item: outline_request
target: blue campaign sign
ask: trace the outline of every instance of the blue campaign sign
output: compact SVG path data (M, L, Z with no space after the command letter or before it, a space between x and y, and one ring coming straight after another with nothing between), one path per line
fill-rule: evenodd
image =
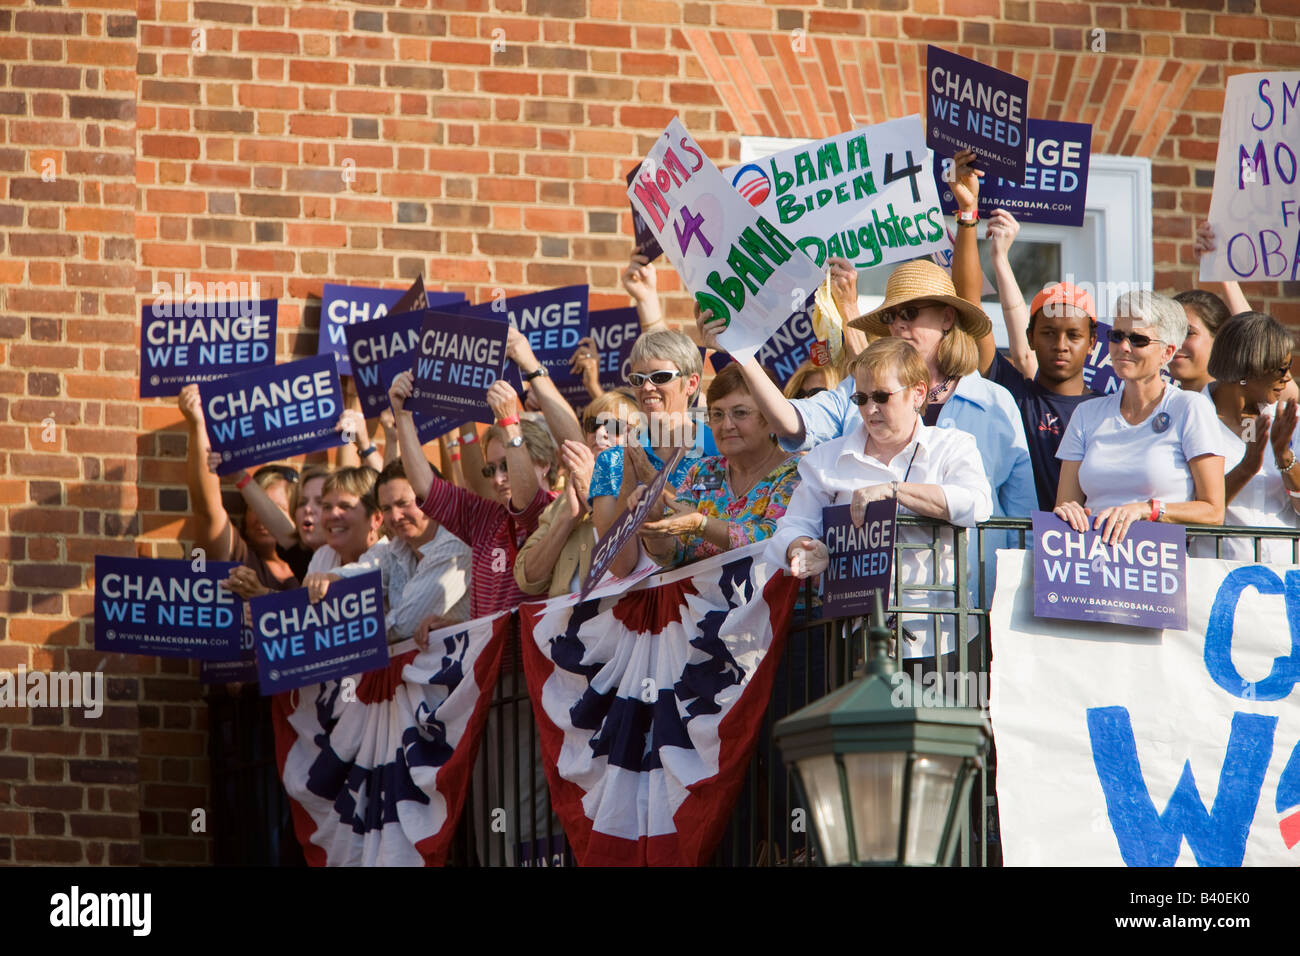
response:
M218 585L239 564L232 562L207 562L197 571L189 560L129 558L95 555L95 595L94 648L100 651L220 661L236 659L239 655L243 608L241 598Z
M924 95L926 99L926 145L932 148L937 156L952 156L964 149L973 149L977 155L979 168L1017 183L1023 182L1026 160L1028 82L1020 78L929 44L927 51Z
M417 349L413 354L414 389L404 406L414 413L431 417L448 417L457 422L471 421L492 422L495 418L486 402L486 390L503 375L507 326L498 319L448 314L430 311L425 314Z
M663 252L662 248L653 231L641 216L634 203L629 200L632 212L634 233L637 253L645 256L651 261L659 257ZM642 167L642 163L638 163L626 176L627 186L631 187L634 180Z
M253 683L258 680L258 675L255 650L255 639L253 629L246 625L241 627L240 655L238 659L225 661L200 661L199 679L202 684Z
M388 656L381 574L377 571L331 583L326 596L316 603L309 602L307 588L292 589L252 599L251 606L255 632L260 691L264 696L350 675L360 674L387 666Z
M1030 118L1028 122L1028 142L1026 150L1026 166L1023 178L1019 183L989 173L981 180L978 200L980 215L985 218L993 209L1004 208L1021 222L1036 222L1081 227L1084 221L1092 128L1090 124L1050 121ZM944 178L944 171L952 167L945 158L935 155L933 174L945 212L952 213L956 207L955 199Z
M868 504L861 527L852 522L850 504L823 508L823 536L831 559L822 580L823 614L827 617L869 615L875 607L875 594L880 591L882 607L889 607L889 589L893 560L897 501L893 498Z
M813 329L811 316L808 311L802 310L792 314L765 343L756 356L758 362L774 371L783 387L803 362L808 360L818 339ZM715 373L733 360L726 353L715 352L711 359Z
M277 299L264 300L157 302L143 307L141 312L140 397L176 396L186 384L206 382L275 363L276 347Z
M599 383L603 389L608 390L626 385L626 378L632 346L641 331L639 315L635 306L594 311L589 314L590 334L599 355Z
M1034 540L1034 612L1036 616L1176 630L1187 629L1186 530L1180 525L1139 521L1131 523L1123 541L1117 545L1104 544L1101 531L1076 532L1051 512L1032 512Z
M374 419L390 406L388 390L394 380L401 372L410 370L427 310L391 314L381 319L346 327L346 334L354 381L364 416ZM414 414L414 420L421 443L427 443L459 426L459 419Z
M332 353L335 357L339 374L352 375L346 339L346 328L351 325L372 321L401 310L402 300L417 290L415 284L408 290L379 288L326 283L323 288L321 311L321 332L318 342L318 354ZM423 289L422 279L417 278L418 292L423 294L423 302L411 302L411 308L442 308L456 305L465 301L463 293L428 292Z
M589 335L588 290L587 285L575 285L505 298L464 307L461 314L499 320L506 320L526 337L538 361L543 365L564 398L577 408L585 406L591 400L580 378L570 371L570 361L580 339Z
M344 444L342 435L334 429L343 408L342 394L332 355L317 356L200 385L201 400L211 447L223 456L217 473L224 474L283 458Z

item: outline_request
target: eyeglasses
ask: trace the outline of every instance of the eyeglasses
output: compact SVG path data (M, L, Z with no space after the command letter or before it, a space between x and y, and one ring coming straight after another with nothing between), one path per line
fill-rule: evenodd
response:
M481 473L484 478L491 479L495 476L498 471L505 473L507 472L507 463L503 461L499 463L490 462L483 465L481 469Z
M720 426L729 415L732 422L738 426L742 425L755 415L755 410L743 406L733 408L729 410L721 409L710 409L708 413L708 419L711 426Z
M901 386L893 391L877 390L867 393L858 391L853 393L849 396L852 403L858 406L866 405L869 400L874 402L877 406L886 404L891 396L905 390L908 386Z
M647 380L656 386L665 386L683 374L680 370L658 370L647 374L639 373L629 373L626 380L635 388L641 388Z
M1155 339L1149 336L1137 333L1128 333L1121 330L1112 328L1107 335L1109 342L1116 344L1120 344L1127 339L1130 343L1133 349L1143 349L1154 341L1158 342L1163 340Z
M630 426L624 421L614 416L603 417L599 419L589 416L583 419L583 427L586 434L593 434L597 432L603 427L609 436L617 438Z
M882 324L888 326L897 320L913 322L924 309L937 307L938 303L928 302L922 302L903 306L881 313L879 317Z
M823 385L809 389L801 389L796 392L795 397L797 399L805 399L822 392L828 391Z

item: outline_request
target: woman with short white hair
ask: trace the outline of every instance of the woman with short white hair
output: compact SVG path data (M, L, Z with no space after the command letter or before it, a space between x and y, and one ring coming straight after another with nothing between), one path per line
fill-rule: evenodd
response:
M1106 543L1120 543L1136 521L1144 520L1186 524L1221 524L1224 516L1224 451L1214 407L1204 395L1173 388L1160 375L1187 336L1187 319L1180 305L1163 295L1143 290L1124 294L1117 300L1113 326L1108 335L1111 362L1122 387L1117 392L1081 405L1071 419L1056 456L1062 461L1055 513L1079 532L1099 528Z

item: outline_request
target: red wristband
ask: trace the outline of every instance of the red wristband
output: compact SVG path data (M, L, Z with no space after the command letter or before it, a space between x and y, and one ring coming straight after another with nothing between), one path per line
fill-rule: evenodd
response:
M1159 519L1163 510L1162 504L1160 500L1151 498L1152 510L1148 520L1152 522L1157 522Z
M450 455L450 460L453 462L459 461L461 458L460 452L452 452Z
M520 419L518 415L512 415L498 420L495 423L500 426L506 427L520 424Z
M475 443L479 440L477 433L469 433L460 436L457 443L462 446L469 445Z
M236 481L235 485L237 489L241 490L251 481L253 477L251 473L245 471L241 477Z

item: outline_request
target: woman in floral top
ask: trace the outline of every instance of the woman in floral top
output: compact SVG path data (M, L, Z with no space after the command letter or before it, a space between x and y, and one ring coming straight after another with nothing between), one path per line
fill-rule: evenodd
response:
M691 467L675 494L665 492L665 504L673 514L644 525L640 533L645 550L659 563L670 566L691 562L771 537L799 481L797 466L800 455L786 453L776 444L766 419L757 409L738 365L731 363L716 376L706 392L709 421L720 455L705 457Z

